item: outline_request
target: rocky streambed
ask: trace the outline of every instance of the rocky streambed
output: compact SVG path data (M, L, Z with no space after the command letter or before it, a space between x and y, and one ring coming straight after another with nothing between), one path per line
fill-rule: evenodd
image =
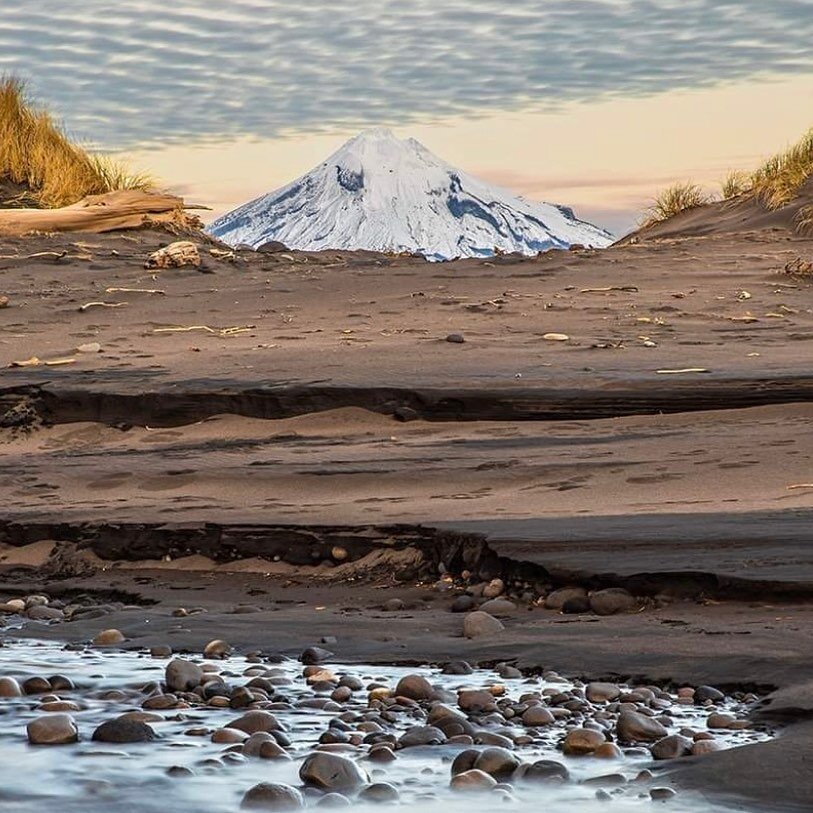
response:
M645 810L666 800L672 810L717 813L731 809L729 800L710 800L671 786L669 770L686 758L703 759L711 752L769 739L775 732L751 723L747 713L760 698L747 692L724 693L713 687L635 685L571 680L551 670L528 676L507 663L476 670L461 660L436 667L343 665L324 647L310 647L295 660L265 650L236 656L225 641L213 640L202 653L174 655L169 647L122 651L122 638L114 629L96 637L96 645L14 640L12 629L0 648L0 802L3 810L24 813L53 809L65 811L187 811L286 810L304 807L400 805L429 810L489 810L506 802L519 811Z

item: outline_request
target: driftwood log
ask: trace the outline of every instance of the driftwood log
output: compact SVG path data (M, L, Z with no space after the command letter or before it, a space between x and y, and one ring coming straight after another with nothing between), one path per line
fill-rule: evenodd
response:
M197 218L186 213L187 208L181 198L167 194L136 191L121 191L89 196L72 205L55 209L0 209L0 235L19 235L31 232L91 232L95 233L163 224L181 229L197 228L200 222Z

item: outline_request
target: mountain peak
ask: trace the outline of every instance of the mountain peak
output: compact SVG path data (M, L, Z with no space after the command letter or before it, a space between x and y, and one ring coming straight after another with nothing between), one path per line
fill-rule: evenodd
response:
M437 260L468 256L492 256L496 251L532 254L551 248L566 248L575 243L599 247L613 242L610 233L577 219L569 208L528 201L498 187L489 185L444 162L415 139L399 139L390 129L378 127L360 132L312 171L288 185L236 209L212 223L208 233L233 245L244 243L256 247L275 240L290 247L307 250L339 249L418 253Z

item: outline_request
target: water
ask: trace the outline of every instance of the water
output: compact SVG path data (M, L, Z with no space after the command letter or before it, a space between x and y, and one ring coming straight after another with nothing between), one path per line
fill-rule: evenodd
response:
M162 737L154 743L118 745L91 742L90 737L98 723L139 708L144 696L135 692L148 682L162 680L166 663L139 652L66 651L51 642L9 641L0 650L0 675L18 677L68 675L77 689L59 694L80 704L82 711L71 713L80 728L80 743L66 746L29 746L25 724L44 713L37 710L41 697L0 699L0 809L5 813L40 813L47 810L68 813L167 813L234 813L245 791L260 781L284 782L299 787L298 766L337 712L295 707L297 701L315 696L303 677L301 663L261 664L291 682L279 689L291 702L291 710L271 709L292 741L290 762L233 757L235 762L221 760L228 746L211 743L209 732L238 717L243 712L206 706L157 712L166 719L152 726ZM668 785L666 777L649 784L629 782L618 788L607 787L611 800L596 799L597 786L581 784L592 777L620 773L630 780L653 762L647 753L635 752L615 761L587 757L567 758L557 747L565 731L562 722L537 730L520 729L533 735L533 743L516 748L523 761L553 758L567 765L572 781L565 785L515 784L511 808L519 813L589 813L609 810L624 813L653 810L648 787ZM399 789L402 807L450 813L492 810L504 801L493 794L462 795L449 789L451 758L466 746L441 745L399 750L397 761L383 765L365 760L366 745L354 755L376 781L388 781ZM504 680L491 671L479 670L468 676L447 676L434 669L331 664L325 667L336 675L347 674L393 687L402 675L419 673L448 690L502 684L511 698L550 687L566 690L574 685L560 678ZM722 813L737 809L681 792L667 804L674 813ZM672 731L685 727L704 729L708 711L674 703ZM240 656L215 664L233 686L250 680L242 672L258 667ZM746 730L714 733L723 746L732 747L769 738L769 732ZM357 692L341 711L368 712L367 690ZM423 722L404 713L392 727L396 733ZM195 771L193 776L171 777L165 773L170 766L185 766ZM746 708L729 699L718 708L741 715ZM103 699L104 690L133 690L127 698ZM310 807L317 798L305 797ZM367 807L354 802L353 809ZM203 728L204 734L189 731Z

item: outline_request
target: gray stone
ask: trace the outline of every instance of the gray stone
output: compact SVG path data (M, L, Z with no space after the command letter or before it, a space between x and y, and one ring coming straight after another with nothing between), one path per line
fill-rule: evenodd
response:
M619 716L616 728L618 739L623 742L654 742L668 736L668 731L659 721L640 713L631 711L623 711Z
M480 611L476 611L465 616L463 629L465 637L470 639L490 635L494 635L504 630L503 624L497 619L485 612Z
M350 791L367 784L369 779L365 772L352 760L334 753L324 752L315 752L307 756L300 767L299 774L301 780L306 786L313 787L326 791Z
M296 810L305 807L302 795L295 787L280 783L262 782L252 787L244 794L241 804L242 809L278 811Z
M635 597L628 591L621 588L608 588L610 589L601 590L594 592L590 595L590 607L597 615L606 616L622 613L633 612L639 608L639 603Z
M167 665L165 673L165 681L167 686L170 691L178 691L183 692L190 691L199 685L204 674L202 669L198 664L188 661L176 658Z

